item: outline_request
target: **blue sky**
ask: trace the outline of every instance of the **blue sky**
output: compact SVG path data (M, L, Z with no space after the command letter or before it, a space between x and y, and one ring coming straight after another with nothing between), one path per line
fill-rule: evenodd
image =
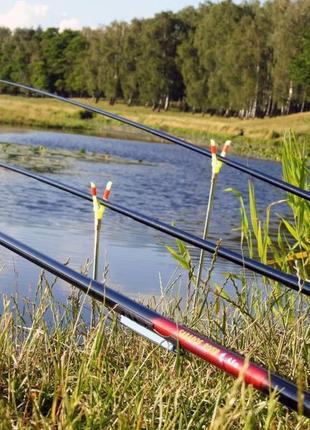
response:
M124 20L129 21L133 18L151 17L156 13L165 10L177 11L189 5L198 6L203 0L97 0L9 0L1 0L0 5L0 26L5 26L13 29L17 27L32 27L36 28L39 25L44 28L50 26L54 26L62 28L72 28L77 29L85 26L96 27L101 24L107 24L115 20Z

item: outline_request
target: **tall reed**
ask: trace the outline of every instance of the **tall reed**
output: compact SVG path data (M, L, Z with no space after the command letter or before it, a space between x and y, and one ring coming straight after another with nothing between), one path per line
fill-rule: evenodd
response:
M249 211L244 196L239 192L231 188L226 190L235 194L240 201L241 223L241 243L246 243L250 257L257 257L265 264L269 263L276 265L283 270L292 272L304 278L309 278L310 254L310 205L308 201L288 193L280 200L269 204L266 209L264 218L260 217L257 208L254 185L249 181L248 192ZM310 176L305 146L297 142L294 134L290 132L285 135L282 148L282 165L283 179L302 189L310 190ZM273 237L271 233L271 211L275 212L278 205L282 205L282 210L286 215L272 216L273 230L277 230L277 236Z

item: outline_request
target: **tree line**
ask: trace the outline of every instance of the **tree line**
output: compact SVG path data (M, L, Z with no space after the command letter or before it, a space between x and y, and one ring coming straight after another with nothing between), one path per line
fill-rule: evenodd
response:
M208 2L202 3L198 8L188 7L176 13L162 12L149 19L134 19L129 23L117 21L97 29L84 28L80 31L66 30L61 32L56 28L40 29L17 29L13 32L6 28L0 28L0 78L28 84L67 96L94 97L97 101L104 96L112 104L118 99L123 99L129 104L143 104L158 110L167 109L172 104L182 110L230 116L251 117L277 115L310 110L310 0L268 0L262 4L258 1L236 5L230 0L214 4ZM16 93L15 89L1 87L1 92Z

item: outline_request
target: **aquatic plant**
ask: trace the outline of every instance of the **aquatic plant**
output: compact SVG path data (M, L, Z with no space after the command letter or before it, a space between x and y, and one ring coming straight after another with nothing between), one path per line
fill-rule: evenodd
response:
M262 262L276 265L284 271L289 271L307 279L309 276L310 254L310 205L308 201L288 193L286 198L273 202L266 208L264 219L260 219L257 209L254 185L249 181L248 192L249 211L247 207L244 196L239 192L231 188L226 190L235 194L238 198L240 203L241 223L241 245L246 242L249 254L252 258L255 254ZM297 142L294 134L290 132L284 136L282 148L282 162L283 180L305 190L310 190L310 177L305 146ZM284 210L285 215L279 215L272 218L273 228L278 232L276 238L272 237L270 230L270 224L271 210L280 204L287 206Z

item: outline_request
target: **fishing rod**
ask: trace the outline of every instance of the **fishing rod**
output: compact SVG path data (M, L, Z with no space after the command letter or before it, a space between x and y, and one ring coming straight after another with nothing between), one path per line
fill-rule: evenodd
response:
M226 248L217 245L210 241L199 238L192 234L148 216L122 206L100 198L97 200L103 205L116 212L173 237L179 239L199 248L214 254L216 252L218 256L223 258L242 267L253 271L266 277L279 282L288 287L304 294L310 296L310 282L304 281L302 288L300 286L300 280L296 277L290 274L285 273L263 264L255 260L245 257ZM36 180L40 182L61 190L88 201L92 201L92 196L76 188L64 184L44 176L33 173L15 166L0 162L0 167L28 177Z
M242 377L245 383L252 385L258 390L267 395L275 390L281 403L294 410L302 413L310 418L310 392L301 392L295 384L251 362L240 355L227 349L213 340L183 325L178 324L160 314L98 282L93 280L78 272L43 254L7 235L0 231L0 245L8 249L78 288L91 297L99 301L117 313L135 322L167 340L178 344L180 348L193 354L214 365L234 377Z
M176 144L200 154L211 158L211 152L207 149L199 147L185 140L142 124L93 106L89 105L42 90L26 85L5 80L0 79L0 83L8 85L29 91L61 101L107 117L120 122L141 130L160 138ZM285 191L296 195L307 200L310 200L310 192L299 188L291 184L276 178L270 175L265 174L255 169L249 167L229 158L218 156L219 159L224 163L238 170L248 174L261 180Z

